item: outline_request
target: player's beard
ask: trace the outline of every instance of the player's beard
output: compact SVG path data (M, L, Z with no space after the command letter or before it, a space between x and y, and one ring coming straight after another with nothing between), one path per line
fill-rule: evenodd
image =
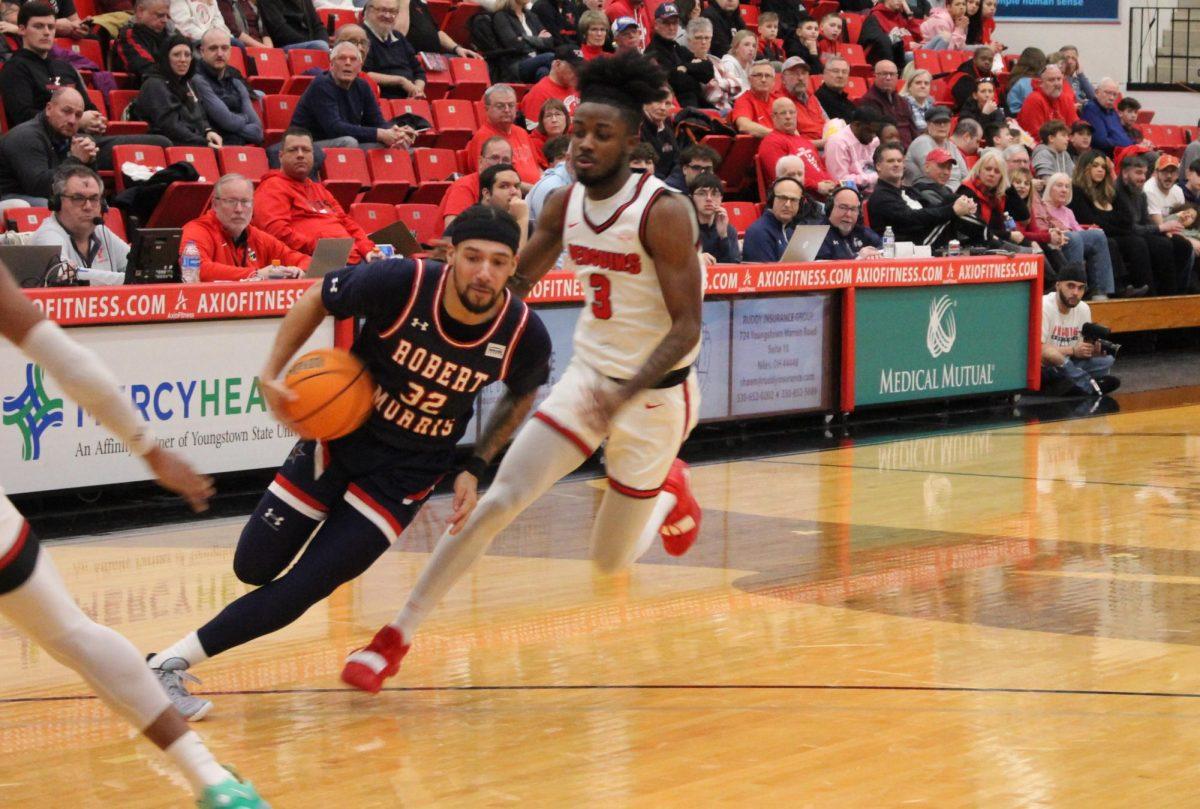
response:
M486 302L481 305L477 303L470 297L472 292L470 285L460 288L456 281L455 284L455 290L459 298L460 302L467 311L477 315L485 314L491 310L496 304L500 297L504 293L503 289L491 295Z

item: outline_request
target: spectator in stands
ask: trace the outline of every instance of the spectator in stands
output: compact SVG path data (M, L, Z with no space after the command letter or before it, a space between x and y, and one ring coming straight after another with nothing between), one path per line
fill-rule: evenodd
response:
M313 137L307 130L292 127L285 132L282 140L281 169L269 172L264 176L255 193L253 222L294 250L310 256L321 238L354 238L355 244L349 258L351 264L378 259L381 254L365 232L341 207L331 193L322 185L310 179L313 163Z
M257 0L217 0L217 4L229 33L246 47L274 48L273 40L264 30L261 16L259 12Z
M1051 395L1104 396L1116 390L1120 384L1120 380L1109 373L1114 362L1114 356L1104 354L1099 342L1090 343L1083 340L1081 334L1083 324L1091 321L1090 307L1082 299L1087 287L1085 271L1081 265L1072 264L1062 269L1053 291L1043 296L1042 319L1042 390Z
M183 227L180 251L190 243L195 244L201 254L200 280L204 282L261 280L301 277L309 266L310 258L251 223L254 212L255 192L253 184L240 174L225 174L215 184L211 209Z
M75 269L78 279L94 286L118 285L124 283L129 246L103 224L97 224L103 212L103 184L99 176L89 167L77 163L65 165L56 172L52 183L53 213L42 222L33 235L32 243L36 245L53 245L60 248L62 260L67 262Z
M1142 130L1138 125L1138 114L1141 109L1141 104L1137 99L1130 96L1125 96L1117 103L1116 108L1120 118L1121 125L1127 136L1133 144L1143 143L1147 145L1151 145L1143 136Z
M960 182L965 179L968 169L965 158L950 138L951 126L951 114L948 108L939 106L930 111L926 116L927 132L915 139L906 152L906 183L912 184L922 176L927 155L934 149L940 149L949 153L955 161L948 183L951 190L955 190Z
M944 7L932 9L931 13L920 23L920 36L923 41L920 47L933 50L951 50L960 51L965 49L968 24L967 7L967 0L948 0Z
M842 186L835 190L826 206L827 218L830 228L815 258L819 261L832 260L847 260L877 258L881 255L882 241L875 232L861 223L860 219L863 203L860 193L854 187Z
M1172 155L1161 154L1154 165L1154 181L1145 183L1144 189L1148 204L1148 210L1151 221L1160 225L1166 216L1186 203L1182 188L1177 184L1180 160Z
M83 102L78 92L72 87L60 87L54 91L44 109L33 118L11 129L0 141L0 201L23 200L31 205L46 207L54 177L60 166L80 165L93 166L97 164L98 147L90 137L78 134L80 121L84 113Z
M754 32L747 30L743 30L735 33L731 41L729 51L720 60L726 76L737 83L735 96L750 89L749 76L749 71L757 56L758 49L757 38Z
M955 223L957 219L977 213L977 205L965 196L957 196L951 202L929 207L917 192L903 186L905 166L905 151L897 141L880 145L876 150L874 158L878 181L867 203L868 218L874 231L881 232L892 226L896 240L931 246L936 249L944 246L956 233Z
M1041 144L1035 147L1031 159L1033 176L1043 180L1053 173L1063 173L1069 176L1074 172L1074 161L1068 150L1070 139L1070 130L1061 120L1052 120L1042 125L1038 134Z
M549 100L559 101L564 107L567 118L564 122L564 127L580 101L576 92L577 69L584 61L580 51L574 45L561 45L555 50L549 73L530 88L521 102L521 109L527 121L539 120L543 105Z
M973 166L978 154L983 132L982 128L977 121L969 119L958 120L950 139L969 166Z
M818 74L824 70L824 58L830 54L822 53L821 46L822 41L820 23L817 19L807 18L800 23L794 38L784 40L787 56L795 56L802 59L810 68L810 72ZM834 15L840 24L840 18ZM764 54L761 58L767 58ZM805 13L801 8L801 13Z
M640 132L642 141L652 147L656 156L655 162L656 166L655 173L661 180L669 176L675 171L677 161L678 145L670 120L671 101L669 97L652 102L643 106L643 119Z
M395 32L392 28L399 10L399 0L367 0L363 13L363 23L369 43L368 52L362 61L362 69L379 87L382 98L425 98L426 74L413 47L403 35Z
M1120 94L1118 84L1113 80L1107 77L1100 80L1095 88L1095 98L1087 103L1083 109L1082 116L1093 128L1092 144L1094 148L1111 155L1115 149L1131 146L1135 143L1124 129L1120 115L1116 108L1117 99Z
M367 82L361 76L362 56L357 46L349 42L341 42L331 51L331 68L316 77L297 102L292 119L292 124L313 134L317 141L316 145L323 148L380 145L393 148L407 148L415 139L415 131L385 122L375 96Z
M632 20L638 27L637 47L643 50L648 47L650 32L654 31L656 19L652 13L658 10L643 0L613 0L604 3L604 11L613 24L613 35L616 40L618 54L623 48L631 48L634 44L628 41L623 45L619 40L619 34L624 34L627 38L631 37L631 30L626 22L618 25L623 20ZM673 40L675 35L668 37Z
M543 103L537 116L537 125L529 134L537 158L538 166L544 169L548 166L542 152L547 141L552 138L567 135L570 123L570 118L565 104L557 98L550 98Z
M1115 184L1117 207L1126 209L1129 213L1134 231L1144 236L1149 244L1156 273L1158 294L1184 294L1191 290L1191 271L1195 256L1189 241L1179 233L1183 228L1179 221L1157 222L1151 217L1145 187L1147 176L1147 163L1139 154L1123 158L1120 168L1120 175Z
M634 17L624 16L616 19L612 24L612 31L614 50L613 56L628 52L643 52L645 35L642 27Z
M739 0L711 0L710 4L701 12L701 17L710 21L712 27L711 54L719 59L729 52L734 34L746 28L746 24L740 12Z
M924 159L923 172L911 185L913 192L928 206L941 206L953 204L956 198L955 192L947 185L956 162L950 152L942 148L934 148L927 153ZM907 155L906 157L906 176L907 174Z
M817 34L817 21L811 19L807 10L801 5L780 0L762 0L759 5L760 10L757 28L759 47L757 58L763 58L776 62L782 62L787 55L799 55L800 39L800 28L807 22L813 22L814 39Z
M844 25L839 12L830 12L821 17L819 25L819 38L817 42L817 49L820 55L820 61L827 65L829 60L839 55L839 47L843 40L843 31Z
M1073 191L1072 176L1056 174L1048 178L1042 200L1046 211L1069 236L1068 253L1072 242L1080 241L1083 246L1083 260L1077 252L1073 257L1074 261L1087 260L1089 255L1096 254L1101 249L1097 243L1102 239L1108 254L1114 280L1113 286L1119 297L1138 297L1146 295L1150 291L1151 271L1148 263L1135 266L1126 264L1118 241L1096 225L1083 226L1079 224L1071 207ZM1089 270L1092 265L1088 260Z
M1118 252L1115 260L1107 238L1101 229L1082 230L1066 205L1070 197L1071 183L1070 174L1056 173L1047 178L1047 193L1043 196L1032 192L1031 174L1023 169L1009 172L1014 187L1022 190L1030 216L1022 230L1029 239L1038 243L1049 242L1052 249L1046 251L1049 261L1056 253L1062 258L1056 269L1063 263L1081 263L1086 267L1089 286L1097 300L1116 294L1116 278L1127 278ZM1045 201L1050 198L1049 186L1054 178L1058 178L1058 187L1053 195L1061 201L1055 213ZM1049 239L1043 238L1043 234L1049 234Z
M1181 165L1189 169L1196 161L1200 160L1200 138L1192 140L1186 147L1183 152L1181 159ZM1181 183L1187 183L1185 178ZM4 75L0 72L0 76ZM1189 202L1193 201L1189 199Z
M76 39L88 38L91 34L91 24L82 20L75 7L74 0L49 0L49 4L54 8L56 20L55 25L55 32L57 37Z
M513 216L520 228L522 246L529 231L529 208L522 196L520 177L510 164L498 164L483 170L479 178L481 192L479 202L506 212Z
M1096 99L1095 90L1087 76L1083 73L1080 65L1078 47L1071 45L1065 45L1058 49L1063 58L1061 66L1065 80L1076 100L1077 108L1081 112L1084 105Z
M462 212L479 201L481 192L480 183L480 173L496 165L512 165L512 148L502 136L493 136L482 143L478 163L479 171L467 173L454 181L443 196L440 204L439 217L444 229Z
M133 18L121 28L111 48L110 59L114 70L132 73L139 83L156 63L156 57L169 34L167 27L170 20L168 0L136 0Z
M855 102L850 99L846 90L850 76L850 66L848 61L841 56L830 57L825 63L822 83L815 94L827 118L848 121L856 108Z
M719 154L712 148L701 143L687 146L680 152L675 170L666 178L665 183L672 189L686 194L692 181L701 174L708 173L716 174L720 167L721 161Z
M312 0L259 0L258 7L263 29L275 46L286 51L297 49L329 50L329 33L318 18Z
M1062 248L1080 248L1079 242L1068 246L1067 235L1049 215L1040 195L1033 192L1033 177L1030 171L1024 168L1008 169L1009 186L1006 196L1006 214L1015 224L1014 229L1022 234L1025 243L1042 252L1045 257L1045 278L1053 279L1057 270L1067 263ZM1112 292L1112 264L1106 264L1103 274L1103 285L1095 285L1096 294L1106 296ZM1014 209L1013 200L1020 201L1019 213ZM1093 268L1093 272L1099 272L1098 268Z
M802 182L788 177L781 177L772 184L767 197L765 210L746 230L742 248L742 261L754 263L777 263L784 254L797 225L819 223L819 218L808 218L803 212L807 209Z
M810 140L819 149L824 147L825 114L815 94L811 92L809 87L810 71L808 63L799 56L788 57L782 64L781 75L785 96L794 102L797 113L797 132Z
M231 47L229 34L213 28L205 33L201 41L200 52L201 60L192 79L192 87L199 99L210 126L218 133L225 145L261 145L264 137L263 126L253 105L246 80L236 68L228 64Z
M736 229L730 224L728 213L722 206L723 192L721 181L712 173L702 173L693 178L689 185L689 192L696 211L699 227L701 256L705 265L739 263L741 258Z
M1187 165L1186 178L1181 186L1185 202L1189 204L1195 204L1200 203L1200 158L1185 164Z
M478 170L477 156L484 141L497 135L503 137L512 149L514 166L522 178L522 182L531 185L538 180L541 174L530 137L523 127L514 125L517 111L516 93L508 84L494 84L485 91L483 99L487 120L481 123L478 131L467 146L468 170Z
M653 147L649 144L643 141L636 144L630 153L629 165L633 173L655 173L658 156Z
M768 61L758 61L753 64L750 73L751 89L737 98L729 115L730 122L738 132L762 138L771 133L772 122L771 112L773 101L782 95L775 89L775 69Z
M354 24L344 24L337 28L331 44L331 48L345 41L355 45L358 49L365 64L370 48L370 41L364 27Z
M883 123L880 113L875 107L863 106L855 110L851 117L849 125L827 139L825 150L825 160L827 172L830 177L844 183L848 181L853 182L863 194L869 194L875 184L874 153L879 143L878 135Z
M1018 116L1026 99L1033 90L1033 79L1039 76L1047 65L1046 55L1042 50L1035 47L1029 47L1024 49L1011 70L1007 86L1004 90L1005 94L1006 107L1011 115Z
M543 154L549 165L538 182L534 184L527 197L531 224L535 224L550 194L559 189L569 186L573 180L568 162L570 138L565 136L557 136L548 140L543 148Z
M1040 85L1030 93L1025 100L1017 117L1018 122L1026 132L1034 133L1040 130L1041 126L1051 120L1060 120L1068 126L1079 118L1072 98L1064 92L1063 75L1059 67L1049 63L1043 70L1040 76Z
M773 131L763 139L758 152L758 159L763 170L765 182L771 183L775 177L775 167L779 159L787 154L800 157L806 164L805 188L809 193L824 198L838 184L827 172L816 145L796 130L797 118L795 105L790 98L782 97L775 100L772 106Z
M873 65L884 59L891 60L895 64L906 64L906 43L917 42L922 38L919 24L913 17L905 0L879 0L866 17L859 38L859 43L863 45L868 62Z
M209 124L205 111L191 85L191 79L195 71L191 42L187 37L176 34L169 37L160 50L155 68L147 71L139 94L132 104L131 117L149 122L151 133L165 136L175 145L221 147L222 137Z
M197 42L209 29L231 34L218 7L216 0L170 0L169 13L175 32Z
M609 24L602 12L589 10L584 12L580 15L578 32L581 45L580 49L583 59L587 61L611 53L611 48L609 42Z
M996 148L1002 151L1006 149L1015 142L1013 131L1006 122L1002 124L991 122L983 125L983 132L981 148Z
M957 225L960 240L979 247L1016 249L1027 241L1021 232L1009 227L1009 222L1016 216L1006 217L1007 195L1009 184L1006 163L1001 153L992 148L983 152L956 192L959 197L965 197L975 202L977 209L975 214L962 219ZM1021 211L1023 219L1026 212Z
M458 43L448 34L440 29L438 24L434 19L425 0L399 0L399 13L394 24L394 30L405 37L418 53L441 53L462 58L483 59L481 54Z
M537 13L538 17L550 31L557 32L563 37L569 37L573 41L577 28L576 19L578 15L577 4L574 0L537 0L533 5L533 10Z
M703 97L707 105L717 110L723 115L729 114L734 98L742 93L740 85L733 76L727 73L724 62L710 52L712 37L712 22L706 18L700 17L687 22L687 46L695 59L708 61L713 67L713 79L704 86Z
M669 85L681 107L700 108L710 106L705 99L707 85L714 79L713 64L706 59L697 59L687 48L675 41L680 29L680 16L675 3L667 2L658 6L655 12L653 35L644 53L667 71Z
M912 117L915 134L914 138L926 132L926 116L936 104L931 95L932 75L929 70L915 70L906 83L904 89L901 93L901 97L908 103Z
M1007 126L1007 118L1004 111L995 101L995 84L990 78L981 78L976 84L976 92L962 105L959 115L960 119L971 119L977 121L982 127L990 124Z
M877 108L882 119L889 119L896 125L899 135L899 140L904 148L908 147L917 135L915 124L912 117L912 111L907 101L895 91L899 75L896 64L886 59L875 63L873 84L859 100L859 104Z
M555 56L553 51L561 42L561 37L547 28L533 11L525 8L523 0L501 0L498 11L493 15L493 23L499 43L505 51L516 55L508 58L516 60L516 69L519 80L524 83L535 83L548 74Z
M954 110L961 110L968 100L975 95L977 85L980 80L986 78L995 82L995 77L992 71L994 56L993 49L986 47L976 49L972 59L964 61L951 76L951 90Z
M1092 148L1093 134L1094 130L1092 125L1086 120L1082 118L1071 125L1068 142L1068 153L1074 161Z
M1008 47L994 38L995 24L995 15L997 7L997 0L968 0L968 12L969 20L967 42L969 48L980 44L990 46L995 53L1004 53Z

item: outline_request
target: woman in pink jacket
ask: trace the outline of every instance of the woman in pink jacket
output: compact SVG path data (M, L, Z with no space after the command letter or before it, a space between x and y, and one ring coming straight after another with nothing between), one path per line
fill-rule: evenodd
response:
M934 8L926 19L921 23L920 30L924 41L921 46L926 49L942 50L944 49L961 50L965 48L968 23L966 0L948 0L945 7Z

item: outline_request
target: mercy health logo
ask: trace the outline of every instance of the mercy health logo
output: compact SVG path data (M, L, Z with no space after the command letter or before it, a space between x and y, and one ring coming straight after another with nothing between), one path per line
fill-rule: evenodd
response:
M931 302L929 321L926 333L926 346L932 358L936 358L944 354L948 354L953 348L957 334L957 326L954 313L951 309L955 304L949 294L934 298Z
M18 395L3 399L3 424L16 426L22 434L22 459L26 461L37 460L41 457L41 436L49 428L63 424L63 399L49 397L44 386L44 372L38 365L27 363L25 369L25 387Z

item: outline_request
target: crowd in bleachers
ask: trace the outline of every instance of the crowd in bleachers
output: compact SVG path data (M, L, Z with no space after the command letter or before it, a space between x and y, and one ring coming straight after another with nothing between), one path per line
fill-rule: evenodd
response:
M187 227L203 253L202 279L260 278L266 249L218 256L217 227L236 237L252 225L290 251L279 267L297 269L323 235L354 238L353 261L379 254L369 235L397 220L406 222L422 244L431 245L460 211L482 200L534 222L547 195L570 182L568 151L576 69L588 59L639 49L667 69L671 96L646 108L637 160L695 203L707 262L779 261L800 224L830 225L818 259L876 256L885 232L941 255L949 249L1044 253L1050 280L1059 266L1083 263L1093 296L1195 291L1196 206L1200 200L1200 142L1196 128L1161 126L1111 79L1090 80L1069 44L1050 54L1031 47L1016 54L998 39L994 0L840 0L582 0L487 0L480 5L448 0L6 0L2 3L0 197L5 226L16 233L39 229L49 219L94 220L87 176L63 170L87 166L109 201L104 236L122 241L136 227ZM159 189L149 213L136 195L179 164L182 178ZM81 225L74 246L87 261L96 234Z

